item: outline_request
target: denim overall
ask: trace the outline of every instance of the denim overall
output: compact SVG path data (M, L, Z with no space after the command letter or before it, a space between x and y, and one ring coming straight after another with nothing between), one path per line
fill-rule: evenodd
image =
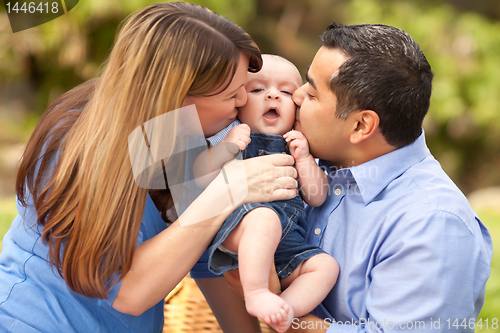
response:
M306 243L307 231L307 224L304 207L304 203L299 194L295 198L284 201L276 201L268 203L249 203L239 206L225 221L213 240L208 249L209 258L208 262L209 270L216 274L221 274L227 271L238 267L237 255L223 251L218 247L223 243L227 236L239 223L245 214L258 207L266 207L272 209L279 216L282 226L282 236L274 257L276 270L280 279L287 277L305 260L317 254L325 253L321 248ZM251 133L251 142L243 152L243 159L279 153L285 153L289 154L286 141L282 136L262 133Z

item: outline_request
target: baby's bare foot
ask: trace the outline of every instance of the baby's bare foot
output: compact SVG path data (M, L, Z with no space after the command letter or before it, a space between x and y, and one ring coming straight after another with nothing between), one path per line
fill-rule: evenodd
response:
M290 326L292 322L294 313L292 308L285 300L266 289L260 289L245 293L245 302L248 313L263 320L268 325L278 332L285 332Z

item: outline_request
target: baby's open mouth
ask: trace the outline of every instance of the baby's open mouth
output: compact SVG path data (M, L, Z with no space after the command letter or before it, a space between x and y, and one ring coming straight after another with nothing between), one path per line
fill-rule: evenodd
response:
M279 116L279 115L276 109L271 108L262 116L268 120L274 120L278 118Z

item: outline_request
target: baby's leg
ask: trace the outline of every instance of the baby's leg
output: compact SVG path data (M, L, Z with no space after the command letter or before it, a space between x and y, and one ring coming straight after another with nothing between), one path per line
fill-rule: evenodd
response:
M290 326L294 315L291 307L280 297L269 291L269 274L274 258L274 254L282 235L281 223L276 213L271 208L259 207L246 214L238 226L230 234L223 244L229 250L238 252L238 258L241 281L243 289L247 311L252 315L260 318L277 331L282 332Z
M331 290L335 284L339 273L339 267L335 259L325 253L321 253L306 260L289 276L282 280L282 287L286 288L280 296L291 305L296 317L302 316L310 312L319 305Z

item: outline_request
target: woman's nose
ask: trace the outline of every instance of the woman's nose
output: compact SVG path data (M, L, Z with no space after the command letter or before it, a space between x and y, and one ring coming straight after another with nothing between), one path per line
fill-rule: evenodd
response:
M304 98L305 88L305 84L303 85L297 89L295 91L292 96L292 99L295 104L299 106L301 106L302 103Z
M236 95L236 101L235 106L237 107L241 107L247 104L247 93L243 85L237 92Z

